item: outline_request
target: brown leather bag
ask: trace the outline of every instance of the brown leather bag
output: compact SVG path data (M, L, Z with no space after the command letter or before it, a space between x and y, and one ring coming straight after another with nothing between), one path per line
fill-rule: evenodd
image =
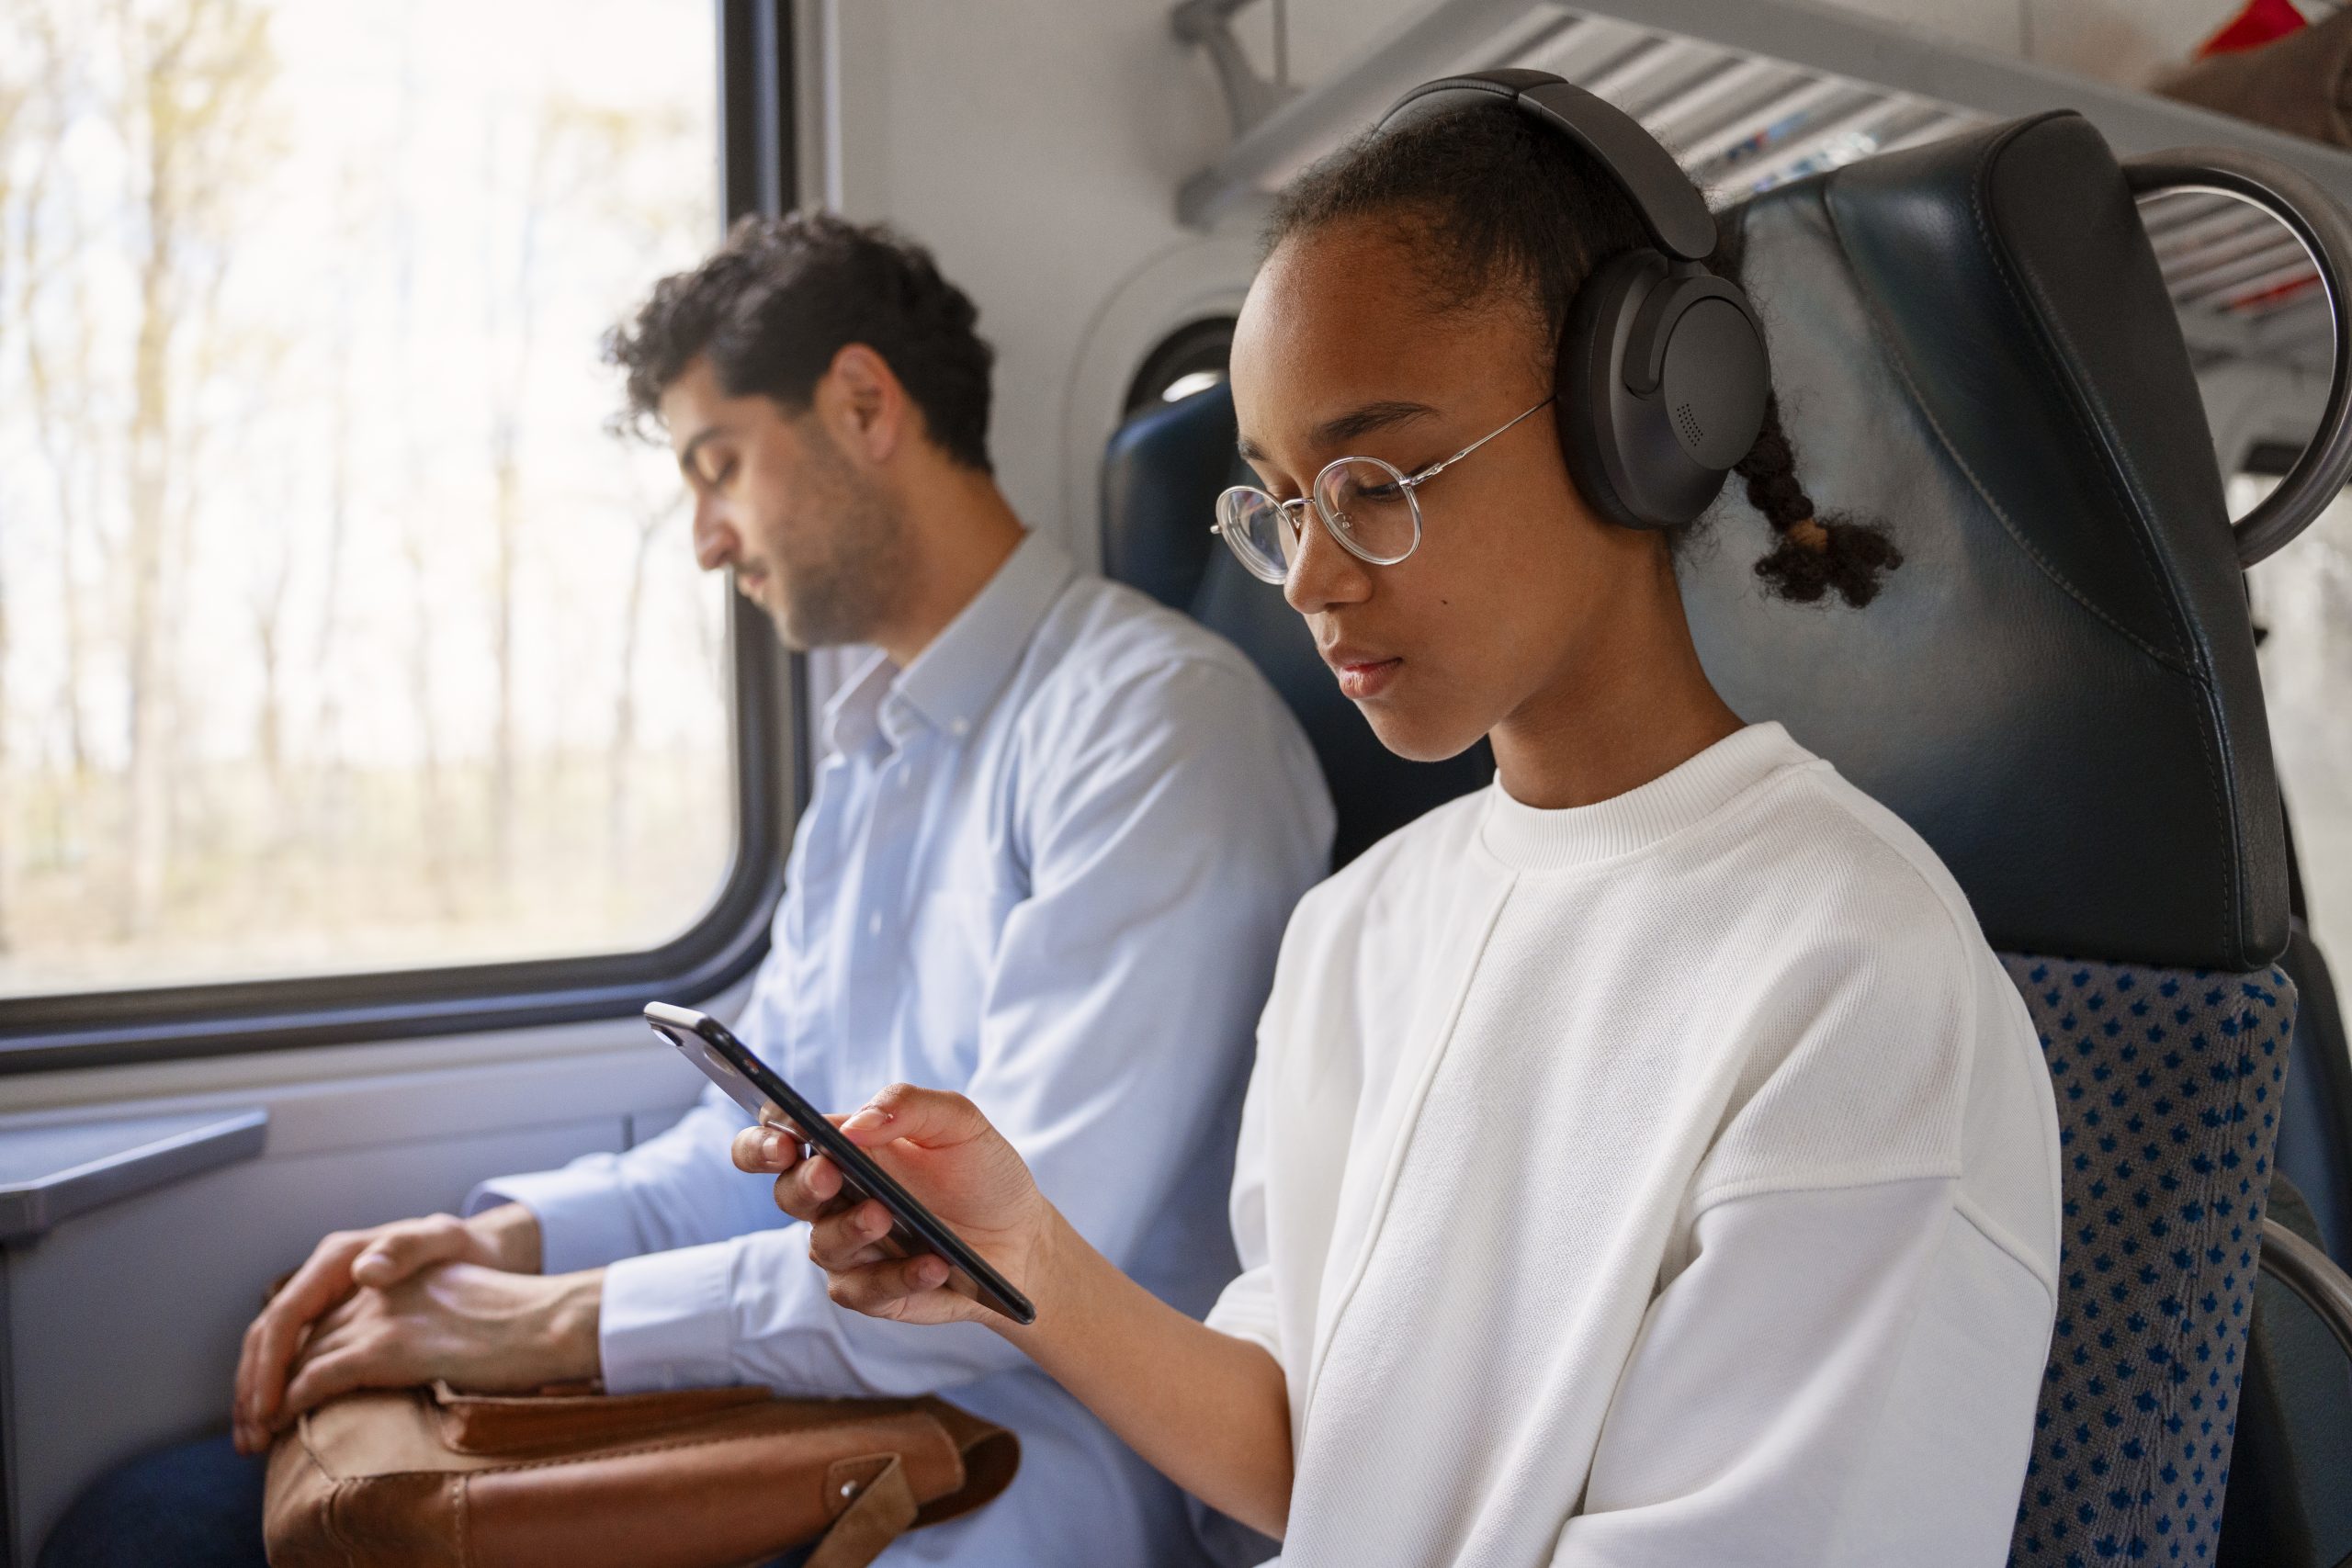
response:
M1011 1483L1020 1461L1017 1437L936 1398L832 1400L779 1398L760 1388L720 1388L633 1395L471 1396L435 1387L345 1394L306 1414L279 1438L269 1457L264 1517L268 1562L276 1568L736 1568L815 1540L807 1568L862 1568L904 1531L953 1517L989 1503Z

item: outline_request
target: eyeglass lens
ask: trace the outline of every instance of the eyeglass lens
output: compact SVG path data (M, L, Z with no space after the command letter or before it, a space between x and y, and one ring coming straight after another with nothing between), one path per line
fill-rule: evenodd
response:
M1334 464L1318 476L1313 503L1336 536L1356 555L1376 564L1394 564L1410 554L1418 541L1419 525L1410 490L1402 473L1378 459L1351 458ZM1283 583L1300 548L1305 506L1283 507L1255 488L1238 486L1221 494L1218 504L1219 531L1251 573L1269 582Z
M1418 523L1410 491L1401 472L1376 458L1351 458L1329 467L1317 477L1315 498L1320 511L1361 557L1378 564L1394 564L1412 551L1418 538Z
M1272 499L1254 489L1240 487L1227 491L1219 499L1217 512L1221 534L1247 569L1263 581L1279 583L1286 580L1289 564L1297 553L1299 541L1292 520Z

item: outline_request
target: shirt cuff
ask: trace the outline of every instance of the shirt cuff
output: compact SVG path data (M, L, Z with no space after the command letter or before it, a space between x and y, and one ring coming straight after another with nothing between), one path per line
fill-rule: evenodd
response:
M469 1217L504 1201L518 1202L532 1212L539 1230L542 1273L549 1276L610 1265L641 1251L620 1193L608 1175L570 1168L550 1171L503 1177L482 1183L469 1194L463 1212Z
M1262 1264L1230 1280L1205 1317L1205 1325L1223 1334L1256 1343L1280 1364L1283 1360L1279 1323L1270 1264Z
M733 1384L741 1381L732 1356L734 1337L731 1283L735 1269L737 1243L721 1242L621 1259L606 1268L603 1280L599 1328L602 1376L607 1393L618 1394Z

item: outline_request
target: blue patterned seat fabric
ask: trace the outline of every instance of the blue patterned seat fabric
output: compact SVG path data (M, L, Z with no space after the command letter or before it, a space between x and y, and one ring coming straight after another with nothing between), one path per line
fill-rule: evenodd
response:
M2296 997L2280 968L2246 975L2003 954L2003 963L2028 1002L2056 1088L2064 1172L2061 1291L2050 1361L2010 1560L2013 1564L2088 1568L2106 1562L2211 1562L2217 1540Z

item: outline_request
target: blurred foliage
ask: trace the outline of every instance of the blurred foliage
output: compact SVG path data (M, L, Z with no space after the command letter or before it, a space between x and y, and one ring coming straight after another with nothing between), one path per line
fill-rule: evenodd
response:
M645 0L417 0L399 7L331 8L279 0L0 0L0 994L639 947L688 925L720 882L733 840L720 587L695 577L667 454L617 439L604 423L618 389L595 362L596 336L662 272L690 263L716 234L713 39L707 12Z

